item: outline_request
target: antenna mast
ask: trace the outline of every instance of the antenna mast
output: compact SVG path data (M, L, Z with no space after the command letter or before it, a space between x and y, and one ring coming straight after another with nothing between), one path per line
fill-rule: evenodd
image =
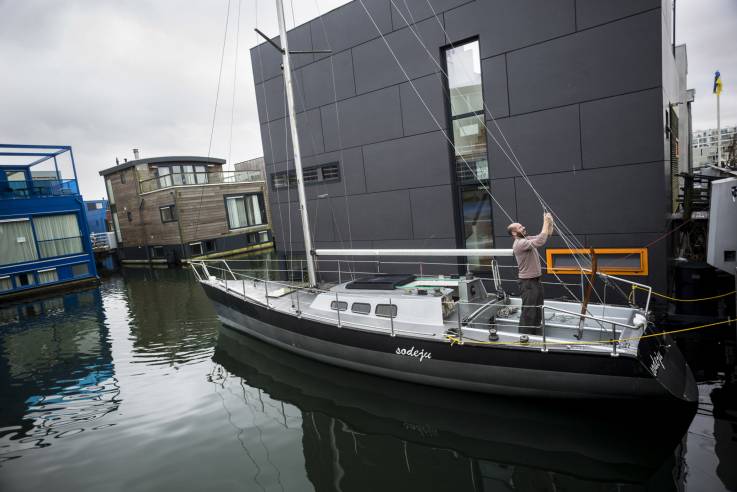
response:
M298 192L300 213L301 216L308 273L308 279L311 287L315 287L317 283L312 244L304 187L302 166L294 103L293 87L287 35L282 0L276 0L276 7L279 27L283 65L283 72L290 125Z

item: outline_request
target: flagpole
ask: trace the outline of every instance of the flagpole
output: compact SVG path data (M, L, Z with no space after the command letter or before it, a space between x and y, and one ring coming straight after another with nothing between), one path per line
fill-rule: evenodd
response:
M720 91L717 91L716 97L717 101L717 166L721 167L721 141L720 118Z

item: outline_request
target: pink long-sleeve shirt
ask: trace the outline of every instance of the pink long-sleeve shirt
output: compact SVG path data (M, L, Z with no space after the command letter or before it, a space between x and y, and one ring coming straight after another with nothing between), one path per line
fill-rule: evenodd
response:
M543 246L549 237L546 233L542 232L536 236L529 236L526 238L516 238L513 245L513 252L519 267L518 277L521 279L527 279L536 278L541 276L541 266L538 253L536 249Z

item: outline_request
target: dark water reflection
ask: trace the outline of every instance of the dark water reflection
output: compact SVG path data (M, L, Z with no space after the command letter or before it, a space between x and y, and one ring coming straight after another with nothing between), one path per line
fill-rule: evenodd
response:
M187 270L135 270L104 281L100 288L28 304L0 308L0 490L195 490L472 490L476 491L647 490L735 490L736 436L734 410L712 406L710 395L719 383L701 384L702 400L697 413L668 408L564 405L497 398L409 385L333 368L288 354L220 326L208 301Z

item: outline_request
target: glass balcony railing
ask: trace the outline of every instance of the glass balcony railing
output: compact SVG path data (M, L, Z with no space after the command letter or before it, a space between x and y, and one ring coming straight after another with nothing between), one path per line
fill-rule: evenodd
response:
M19 199L38 198L79 195L77 181L73 179L33 179L35 180L13 181L0 182L0 199Z
M140 192L144 193L177 186L187 186L211 184L251 183L263 181L263 176L261 172L257 171L240 171L202 172L172 173L140 181Z

